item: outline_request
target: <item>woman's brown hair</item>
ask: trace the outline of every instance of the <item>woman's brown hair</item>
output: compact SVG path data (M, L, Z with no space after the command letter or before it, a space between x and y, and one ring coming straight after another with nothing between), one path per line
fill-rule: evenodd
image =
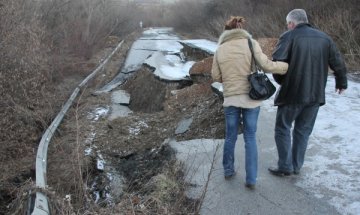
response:
M226 22L225 26L225 30L229 30L237 28L243 28L243 27L245 23L245 18L240 16L231 16L229 20Z

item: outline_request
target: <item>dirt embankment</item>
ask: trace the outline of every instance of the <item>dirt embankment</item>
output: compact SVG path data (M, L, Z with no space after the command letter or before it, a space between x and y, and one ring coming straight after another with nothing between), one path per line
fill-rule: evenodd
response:
M99 108L109 109L111 101L110 94L102 94L95 97L92 93L111 80L118 72L133 41L137 38L138 34L133 34L102 72L85 88L65 118L49 147L47 177L50 191L49 196L52 209L56 211L71 211L78 210L82 213L89 212L103 214L110 214L114 211L126 211L140 213L175 213L179 212L188 213L196 212L197 202L188 200L184 194L185 185L182 180L181 166L174 158L172 150L166 146L166 139L173 138L180 140L203 138L224 138L224 122L220 98L212 92L210 86L209 75L193 77L193 83L168 83L161 81L154 76L150 68L143 67L138 71L122 86L118 88L128 91L131 96L131 102L129 108L134 112L127 117L121 118L110 121L105 117L97 116L98 120L88 116ZM33 186L34 180L33 175L20 173L16 178L9 177L6 184L2 184L1 198L5 200L1 211L5 213L17 211L20 204L26 204L26 196L17 195L26 192ZM122 197L107 201L106 197L111 180L108 175L98 168L99 156L107 158L106 165L110 166L115 173L124 177ZM175 135L175 130L181 119L193 117L193 122L188 131L182 134ZM105 48L90 61L95 65L110 52L119 40ZM34 171L36 149L30 154L25 162L29 164L25 169ZM69 79L70 86L64 83L59 88L71 89L71 86L76 86L77 81ZM84 151L89 150L93 151L85 155ZM71 196L70 204L69 199L64 196ZM131 204L127 202L131 198ZM16 200L9 204L12 199Z
M94 142L101 150L116 171L125 177L125 192L139 200L134 205L136 212L140 214L149 212L164 213L161 208L165 206L168 213L173 214L177 212L184 213L192 213L197 210L196 201L190 203L184 193L185 186L181 176L181 170L175 160L173 152L166 144L167 139L172 138L179 140L184 140L204 138L224 138L224 120L220 98L212 92L209 82L203 83L194 83L190 86L183 87L181 83L166 83L157 79L149 68L144 67L133 75L121 89L126 90L131 96L130 109L134 111L130 116L113 120L109 122L104 122L96 129L103 132L96 137ZM192 118L193 122L188 131L182 134L175 135L175 131L178 124L183 118ZM163 199L159 203L161 207L150 204L145 209L140 206L153 198ZM177 186L172 191L160 185L165 181ZM122 199L115 208L120 211L129 209L122 204ZM173 195L164 199L164 195L168 195L174 191ZM154 183L159 177L164 181L160 182Z
M96 121L89 120L88 114L97 108L110 108L110 94L102 94L95 96L86 91L79 102L78 115L78 121L69 118L64 126L65 130L59 142L52 146L51 152L55 153L70 154L77 155L69 150L73 144L86 143L90 133L95 133L91 144L85 145L80 151L86 150L86 147L93 147L93 152L88 156L84 156L77 162L72 160L70 167L81 165L82 177L88 183L88 187L97 187L88 193L81 192L84 196L89 195L88 201L81 199L74 191L79 190L79 186L73 176L78 175L79 170L75 168L65 169L64 159L54 159L49 171L49 184L56 189L60 196L64 196L69 193L77 198L73 201L79 204L90 201L100 195L97 203L105 208L97 208L96 204L92 204L92 210L102 210L106 215L109 208L116 211L134 211L139 214L152 212L163 214L165 209L169 213L191 213L197 210L197 201L189 201L184 194L185 185L182 179L181 168L174 158L172 150L166 144L167 139L172 138L179 140L186 140L202 138L224 138L224 119L221 100L211 89L210 66L199 66L201 72L194 72L191 83L165 82L155 77L150 68L144 67L137 71L128 79L126 83L118 88L127 91L131 97L129 108L134 112L128 116L109 121L105 116ZM106 171L97 169L97 163L100 157L105 158L106 165L111 167L110 174L122 175L123 192L117 196L113 196L112 202L107 201L105 193L115 193L107 188L111 183ZM188 131L182 134L174 134L178 123L185 118L192 118L193 121ZM126 202L129 198L133 200L133 208ZM161 199L155 205L154 199ZM211 59L203 63L211 63ZM72 183L63 183L70 180Z
M163 214L163 206L171 214L178 213L192 213L197 210L197 204L195 200L189 201L184 193L186 185L183 180L179 164L175 159L172 149L166 145L167 139L185 140L205 138L224 138L224 120L221 100L211 89L209 81L199 82L202 78L196 77L197 81L190 86L179 83L168 83L158 80L149 68L143 67L133 75L121 89L125 90L132 96L129 108L134 112L127 117L120 118L110 121L102 121L97 124L97 135L93 142L101 152L103 156L107 158L108 165L113 166L113 170L125 177L124 193L138 200L134 203L135 211L140 214L151 212ZM188 131L182 134L174 134L178 123L185 118L192 118L193 122ZM120 196L115 207L117 211L131 210L123 202L124 196ZM144 208L140 207L147 204L150 199L161 199L158 205L150 204ZM163 183L170 183L176 187L170 187L163 187Z
M7 109L3 109L0 113L2 117L1 124L1 140L0 151L2 152L0 156L0 168L2 172L0 178L0 214L6 214L18 208L19 204L18 200L23 199L22 195L28 191L27 188L32 187L35 182L35 161L38 145L43 132L60 109L62 105L78 84L89 74L94 70L101 60L111 53L111 52L120 41L121 38L114 37L110 37L104 47L90 59L85 61L81 59L73 58L67 65L66 72L59 75L50 83L38 82L33 86L47 86L40 89L29 87L33 90L27 90L26 86L32 86L33 82L37 82L37 77L20 76L19 80L26 80L20 83L20 87L16 85L6 89L7 85L2 85L0 92L4 92L13 93L8 89L16 89L21 92L19 97L14 96L11 100L7 97L3 99L2 104ZM74 139L74 134L69 140L67 131L73 131L74 126L67 125L66 122L74 116L74 112L70 112L64 119L64 125L62 125L53 138L49 152L49 165L56 160L62 161L62 163L69 163L74 159L69 155L73 154L74 146L67 147L66 144L60 147L56 144L61 138L65 137L63 141L68 141L70 145ZM121 49L108 64L102 74L95 80L90 83L87 87L92 88L107 82L116 74L121 64L125 59L127 51L140 32L129 35ZM60 171L68 167L70 167L61 163L58 167ZM59 181L63 178L55 176ZM4 76L2 83L6 80ZM11 76L11 73L5 75Z
M223 139L225 127L221 100L212 90L210 86L211 81L210 74L212 58L204 59L195 59L198 63L193 66L191 73L192 83L163 82L155 77L150 68L144 67L137 71L126 83L118 88L127 91L131 97L129 108L134 112L128 116L110 121L104 116L98 115L96 120L88 115L101 107L108 111L111 103L110 94L102 94L95 96L91 93L111 80L116 74L124 61L127 51L139 34L135 34L130 36L124 45L102 72L86 88L82 90L82 94L64 120L56 136L49 147L48 166L48 183L53 193L50 198L53 208L59 207L66 211L78 210L84 212L107 214L123 211L134 212L138 214L151 213L191 213L197 210L197 202L188 200L184 194L185 185L182 180L181 165L175 161L172 150L166 146L166 139L173 138L179 141L203 138L210 138ZM105 196L112 191L108 189L111 179L103 170L98 169L99 156L106 157L106 165L111 166L111 171L124 177L123 193L109 202ZM30 178L29 174L21 174L16 176L19 180L19 185L13 185L3 188L2 197L8 200L16 197L19 186ZM180 120L192 117L192 123L187 132L180 134L174 134ZM109 45L91 61L94 65L111 51L118 41L113 38ZM31 164L29 170L33 169L35 157L27 160ZM70 204L63 198L67 195L71 196ZM19 201L15 201L9 208L18 206ZM10 179L9 184L14 183L18 179ZM90 149L91 153L83 154Z

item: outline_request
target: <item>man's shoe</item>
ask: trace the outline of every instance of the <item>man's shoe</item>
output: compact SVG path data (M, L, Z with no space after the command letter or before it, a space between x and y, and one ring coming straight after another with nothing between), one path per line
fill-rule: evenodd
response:
M280 170L277 168L270 168L272 167L268 168L268 171L272 174L278 176L290 176L291 174L291 172L282 170Z
M251 184L245 183L245 187L246 187L251 190L254 190L255 188L255 184Z
M300 174L300 170L294 170L293 173L295 175L299 175Z
M234 172L234 173L230 175L226 175L224 176L225 180L228 180L232 178L236 175L236 172Z

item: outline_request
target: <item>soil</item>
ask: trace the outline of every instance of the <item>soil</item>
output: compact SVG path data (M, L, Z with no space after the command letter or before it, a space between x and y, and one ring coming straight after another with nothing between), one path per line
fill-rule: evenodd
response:
M197 50L184 50L187 58L197 61L191 71L192 82L166 82L155 77L151 68L143 67L137 71L121 86L114 90L126 90L131 96L129 107L133 112L128 116L108 121L107 115L94 115L94 111L101 109L109 111L111 104L110 92L95 96L93 92L100 88L114 77L120 69L125 60L126 54L132 43L140 36L139 31L127 37L122 47L113 57L103 70L82 90L82 94L66 116L51 143L49 147L48 158L48 170L47 177L50 190L54 191L55 195L51 195L51 202L63 202L64 196L69 195L73 196L71 201L74 208L82 208L84 204L90 205L86 210L98 210L96 204L105 208L111 205L125 210L121 200L125 192L140 195L139 199L144 199L144 195L151 195L155 188L149 188L149 183L160 175L165 175L181 185L182 181L181 168L177 168L173 150L166 145L170 138L179 141L204 138L217 139L223 139L225 130L222 100L211 88L211 81L210 74L212 59L207 53L202 53ZM57 88L69 91L80 82L86 71L92 71L101 59L108 55L119 42L121 38L111 37L105 47L88 61L74 65L83 75L61 77L65 80ZM13 185L15 183L21 184L34 179L34 169L30 167L28 171L23 171L8 182ZM179 205L183 213L196 211L196 201L183 198L183 202L172 205ZM192 118L192 122L186 133L174 134L180 120ZM109 174L122 176L123 187L111 188L111 181ZM15 197L8 189L1 192L0 198L8 200ZM274 39L268 43L261 39L260 44L271 44L263 47L268 52L274 44ZM98 160L105 160L105 166L111 168L98 169ZM184 194L180 192L177 196L173 196L165 205ZM17 207L18 200L9 205L10 210ZM118 195L112 189L124 189ZM82 190L82 184L87 184L88 191ZM112 194L113 198L110 202L106 196ZM137 207L145 202L138 200ZM85 155L86 149L92 152ZM64 204L56 206L64 208ZM188 208L184 204L193 206Z
M112 120L113 121L105 120L99 121L96 126L96 130L97 134L93 143L97 147L97 151L106 159L107 165L113 167L111 171L116 171L116 173L123 176L125 184L124 192L129 193L140 193L143 195L148 194L147 183L170 169L174 168L175 162L175 158L173 150L167 144L168 139L175 139L179 141L185 140L205 138L215 139L218 138L224 138L224 118L222 110L222 100L211 89L209 82L203 83L194 83L190 86L183 87L181 83L168 83L161 81L155 77L149 68L143 67L134 74L120 89L125 90L131 95L129 108L134 112L128 116ZM187 132L175 135L175 131L180 121L185 118L192 118L193 121ZM182 179L178 177L178 183L183 183ZM115 197L114 201L122 201ZM195 209L188 209L193 212ZM186 202L190 205L194 203ZM92 155L96 157L99 155Z
M178 141L207 138L212 139L223 139L225 127L222 100L211 88L211 81L209 77L211 59L203 60L197 58L198 64L194 64L194 69L199 68L200 72L194 70L191 83L171 82L166 82L155 77L151 68L144 66L133 74L125 83L114 90L126 90L131 96L129 107L133 112L128 116L110 120L105 112L111 109L111 93L105 93L94 96L93 92L100 88L114 77L124 63L127 51L140 34L136 32L126 38L123 46L114 56L104 69L82 90L81 95L66 116L49 147L47 179L51 193L50 200L53 211L81 211L81 213L102 214L113 214L118 212L124 214L161 214L165 213L172 214L178 213L182 214L193 213L197 207L197 201L187 199L184 194L184 185L182 180L181 165L176 162L173 150L166 144L171 138ZM4 202L0 208L0 213L12 212L26 201L23 195L17 196L18 188L26 182L28 187L28 180L34 180L34 168L28 168L6 181L5 185L0 186L0 201ZM86 65L97 65L101 58L108 55L121 39L111 37L106 47L92 58ZM192 118L192 123L186 132L179 134L174 134L180 120ZM268 55L276 42L273 38L267 41L263 39L258 41ZM65 88L71 88L78 79L68 77L69 84L65 84ZM111 181L114 176L120 176L118 187L114 188ZM105 160L105 169L99 168L99 160ZM27 162L35 163L35 157ZM71 196L71 200L64 199L67 195ZM192 59L200 57L196 56L186 56ZM96 110L104 110L102 114L96 112ZM112 199L107 198L112 194ZM121 190L117 194L116 189Z
M101 49L88 60L72 58L67 66L67 73L63 73L55 78L57 79L52 84L51 91L46 91L42 94L42 98L37 97L36 101L42 105L20 110L19 113L15 113L10 119L6 118L9 122L14 121L12 127L17 127L2 134L2 138L6 135L14 137L2 140L8 144L1 144L0 149L3 152L0 157L1 162L0 167L2 173L0 179L0 214L14 213L19 207L19 199L24 200L22 192L30 191L22 189L25 187L34 189L35 177L35 162L37 147L44 131L47 127L78 84L88 75L93 71L102 60L112 52L121 39L117 37L110 37ZM68 179L72 176L69 168L73 169L72 162L75 151L72 143L76 142L77 134L76 126L73 122L76 110L71 108L70 111L65 117L60 127L54 136L49 148L48 157L48 181L56 181L55 185L60 184L64 184L64 180L69 181L68 186L64 186L66 191L74 187ZM127 53L133 41L139 36L141 32L135 32L123 38L125 42L118 52L114 55L100 75L90 82L87 87L83 89L82 95L77 104L73 108L79 107L86 111L85 105L92 104L90 100L85 102L82 98L89 96L89 90L101 86L111 80L113 76L117 74L118 70L125 59ZM44 114L49 118L47 122L39 121L37 125L31 122L33 115L31 111L40 113L39 118ZM17 119L24 115L24 110L26 115L29 111L29 116L26 122ZM61 171L64 173L52 175L54 169L58 169L57 172ZM91 162L85 159L84 163ZM64 177L65 174L70 177ZM61 144L67 142L69 144ZM27 126L20 125L21 123Z
M184 194L184 187L180 165L176 162L173 150L166 144L169 139L175 139L179 141L203 138L224 138L224 118L222 110L222 99L212 91L208 75L197 74L191 83L173 82L166 82L155 77L151 68L143 67L137 71L121 86L114 90L126 90L131 96L129 107L133 112L129 116L110 120L107 115L94 115L95 111L101 109L109 111L111 104L110 92L97 95L92 94L111 80L118 72L124 62L126 54L134 40L140 36L138 32L127 37L125 43L106 66L81 92L80 96L65 117L49 146L47 179L50 204L53 211L61 212L77 210L83 213L88 212L104 214L111 214L108 210L129 211L136 210L138 214L164 210L183 213L193 213L196 209L197 201L187 199ZM8 181L9 185L1 191L0 200L6 200L0 212L7 213L18 212L19 204L26 204L28 196L18 196L16 192L27 192L34 189L34 180L34 168L29 168L28 172L22 172ZM92 70L99 61L110 53L120 40L119 38L111 38L108 45L85 64L81 64L84 70ZM63 77L64 81L58 88L70 89L80 83L82 75ZM175 135L178 123L185 118L192 118L193 122L185 133ZM122 187L112 187L111 177L121 176ZM131 196L137 200L133 202L133 207L123 203L124 195ZM158 181L170 181L173 190L159 186ZM163 199L163 203L149 203L145 210L143 205L151 199ZM105 169L98 168L98 163L102 158L105 162ZM66 196L71 196L70 205L66 203ZM35 156L27 162L35 164ZM19 183L18 188L13 189L15 183ZM122 189L121 193L116 193L115 189ZM160 193L162 197L154 196ZM83 153L89 149L90 153ZM113 198L109 200L110 193ZM84 183L87 187L84 191ZM30 157L34 156L33 152Z
M166 144L169 139L174 139L178 141L203 138L218 139L224 138L224 117L222 109L222 99L212 91L209 77L209 67L205 67L208 71L202 71L205 75L193 77L193 84L177 82L165 82L155 77L151 68L144 66L130 77L119 89L127 91L131 96L129 107L133 112L130 116L115 119L110 121L105 118L96 122L96 136L92 144L96 146L97 153L92 155L95 160L100 154L106 161L108 166L112 167L110 171L123 176L125 185L123 188L125 193L139 193L143 195L149 195L149 189L146 189L148 182L174 168L176 164L173 150ZM179 122L186 118L192 118L193 122L184 134L174 134ZM106 96L107 99L97 102L99 107L111 106L109 103L101 103L104 101L109 102L110 93L90 98L96 100ZM195 201L190 201L185 203L192 206ZM122 201L113 196L115 203ZM177 178L178 182L182 183L181 178ZM196 209L190 208L191 213ZM185 205L182 210L187 210ZM178 172L177 177L182 174ZM103 189L99 187L95 190Z

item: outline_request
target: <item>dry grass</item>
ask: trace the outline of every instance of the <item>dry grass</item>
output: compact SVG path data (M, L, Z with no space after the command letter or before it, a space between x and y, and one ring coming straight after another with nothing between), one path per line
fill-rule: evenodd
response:
M310 23L314 25L330 35L335 41L342 53L350 70L359 70L360 66L359 62L360 50L360 19L358 13L360 7L357 0L346 0L341 2L334 0L314 1L304 0L295 1L283 0L264 1L258 0L251 1L245 0L227 0L221 1L212 0L205 3L187 0L183 1L178 1L173 7L169 8L168 24L175 27L179 30L187 32L191 32L198 35L211 35L217 39L222 32L224 24L230 15L240 15L245 17L247 21L246 29L256 38L277 38L286 30L285 19L288 12L295 8L303 8L307 11Z
M249 30L257 37L267 37L276 38L285 30L284 19L289 10L296 7L305 8L309 13L310 21L332 36L344 54L349 68L356 69L360 68L358 59L360 47L358 5L356 0L345 0L340 4L334 0L321 1L316 3L303 0L299 1L277 0L271 2L238 0L211 1L206 4L192 1L178 1L173 7L160 7L145 11L131 4L124 7L117 7L109 4L110 1L83 0L75 1L60 0L42 1L20 0L0 0L0 97L0 164L1 173L0 180L0 213L21 213L22 208L17 206L25 204L29 190L33 190L35 155L41 135L72 90L101 59L122 37L138 27L138 22L144 19L144 25L174 26L185 32L208 38L217 38L222 31L222 25L229 15L243 15L247 17ZM130 214L167 213L165 214L191 213L195 212L200 203L188 200L184 194L185 186L182 177L179 164L172 162L148 180L141 189L127 189L122 201L109 208L102 208L95 204L85 186L94 176L94 160L84 156L82 143L86 137L84 134L91 130L90 125L82 122L87 112L95 103L84 102L91 96L91 90L111 79L119 67L119 63L113 63L104 72L105 76L98 76L83 93L83 99L79 100L75 109L69 113L51 145L49 166L51 191L47 191L52 203L51 208L59 214L111 214L123 212ZM192 97L184 97L192 99L185 102L174 102L168 110L181 110L185 107L202 108ZM212 124L220 123L221 119L219 105L210 98L203 103L215 109L216 120ZM207 119L195 118L194 123L205 127L210 123ZM186 135L214 135L201 130ZM198 92L208 92L208 88L197 85ZM121 50L116 58L124 58L127 50ZM63 200L66 194L71 194L71 201ZM183 94L197 96L183 90L178 96ZM270 53L271 47L264 46L265 51ZM214 131L216 135L223 135L218 131ZM105 105L108 98L102 98ZM149 120L155 124L160 121ZM10 201L14 200L8 209ZM105 50L100 54L99 49Z
M1 98L0 105L0 169L2 173L0 177L0 213L5 213L7 209L7 204L13 199L17 198L15 190L19 189L22 183L29 179L34 179L34 168L37 149L42 133L48 126L74 88L99 62L104 55L99 55L98 50L106 46L109 51L119 37L130 33L134 28L134 22L129 21L135 6L130 4L128 8L113 7L104 2L100 5L95 1L71 1L61 0L43 1L21 0L0 0L0 94ZM111 76L101 77L97 82L110 80ZM117 35L107 40L109 35ZM95 59L97 53L99 58ZM88 8L83 8L84 4Z
M123 200L116 205L114 209L116 213L133 214L196 214L197 209L199 206L199 202L186 198L185 191L188 185L184 183L184 179L182 173L183 169L182 165L174 160L172 160L165 168L164 170L153 177L136 192L129 191L124 195Z

